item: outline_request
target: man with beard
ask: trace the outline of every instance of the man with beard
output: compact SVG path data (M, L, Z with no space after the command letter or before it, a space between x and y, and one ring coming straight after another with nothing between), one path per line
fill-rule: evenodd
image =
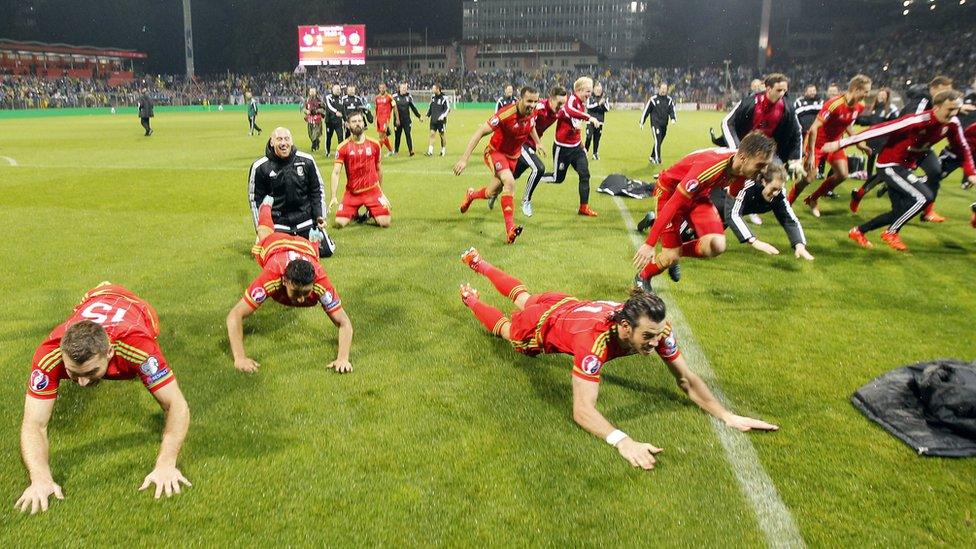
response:
M336 151L334 166L331 176L331 197L329 211L340 203L337 198L340 173L345 169L347 182L341 208L336 212L335 225L341 228L357 217L360 208L365 207L378 226L385 228L390 226L390 204L382 190L381 151L379 142L365 135L366 122L364 114L360 111L352 111L347 114L347 124L352 135L341 144Z

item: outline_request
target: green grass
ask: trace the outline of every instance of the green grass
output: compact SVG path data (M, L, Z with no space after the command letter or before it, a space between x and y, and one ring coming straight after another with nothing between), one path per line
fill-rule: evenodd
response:
M17 159L18 168L0 161L0 226L5 227L3 297L0 301L0 407L0 546L105 544L398 545L762 545L766 541L706 416L681 394L659 361L628 357L608 366L599 408L623 430L666 449L653 473L633 471L611 448L575 427L570 414L569 357L525 358L486 334L455 295L458 283L470 280L494 305L509 307L485 282L457 262L458 253L470 244L535 290L564 290L584 298L623 299L630 281L633 247L614 203L594 192L595 220L576 217L575 175L564 185L539 188L533 216L515 247L502 244L501 215L478 204L463 218L455 210L464 189L487 180L478 153L461 179L449 172L470 133L488 112L452 114L449 157L386 160L386 192L393 204L394 228L354 227L334 232L339 254L324 263L355 325L352 375L339 376L323 369L334 357L336 332L322 312L266 305L246 325L246 347L263 369L252 377L233 370L223 319L258 269L246 253L254 237L245 197L247 168L263 150L264 138L248 138L242 113L165 115L154 120L156 134L147 140L131 115L4 121L0 127L0 155ZM959 190L954 174L945 185L938 209L951 219L941 226L911 224L902 234L912 253L857 249L845 236L853 221L843 201L825 201L820 221L800 212L816 262L802 263L788 255L770 258L736 242L717 260L685 262L685 280L669 288L737 411L779 423L781 432L749 437L808 545L974 546L976 461L921 458L855 412L848 399L853 390L883 371L919 360L947 356L974 359L976 233L966 223L971 195ZM139 382L106 382L91 390L65 385L50 428L52 470L68 497L42 516L20 516L11 507L28 483L18 457L18 435L25 382L34 348L86 290L104 279L123 284L153 303L162 318L160 342L191 405L193 420L179 465L195 486L183 495L160 503L135 490L154 463L163 416ZM636 113L611 112L595 175L617 172L649 179L649 134L636 131ZM666 162L708 144L706 130L720 115L686 112L665 143ZM262 114L262 126L289 125L306 148L303 125L295 114ZM757 233L785 251L787 239L771 218ZM888 200L866 199L861 219L886 209ZM653 204L627 200L635 219Z

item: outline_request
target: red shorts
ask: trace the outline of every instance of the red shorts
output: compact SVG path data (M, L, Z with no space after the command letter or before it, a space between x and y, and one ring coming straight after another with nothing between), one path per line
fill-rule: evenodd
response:
M377 129L378 133L383 134L388 134L388 120L380 121L378 119L377 124Z
M499 173L506 169L514 174L518 161L518 157L514 158L510 158L504 154L495 150L485 148L484 160L489 169L494 175L498 176Z
M543 352L543 342L538 338L543 335L540 324L544 321L543 316L561 301L571 296L567 294L556 292L546 292L532 295L527 301L523 310L517 311L511 315L510 340L515 350L521 353L529 355L536 355Z
M342 205L335 217L350 219L356 215L361 207L366 207L370 214L375 218L390 215L389 202L383 193L381 187L378 185L362 193L354 194L348 191L345 192L342 201Z
M815 149L814 162L814 168L820 165L821 162L825 160L829 163L842 162L846 165L848 157L844 149L840 149L832 153L824 153L819 147Z
M710 200L695 200L688 209L679 210L662 232L660 238L663 248L680 248L682 244L681 227L684 222L689 223L699 238L707 234L724 234L725 228L720 215ZM658 215L660 210L670 197L670 193L658 197Z

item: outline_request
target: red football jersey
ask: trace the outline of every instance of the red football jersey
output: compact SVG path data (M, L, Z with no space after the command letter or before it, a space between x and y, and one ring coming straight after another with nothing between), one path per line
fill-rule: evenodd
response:
M558 111L553 111L551 107L550 99L548 98L538 102L535 113L535 120L536 132L540 137L544 134L545 130L557 121L558 115Z
M581 142L581 130L585 124L589 121L590 116L587 112L583 101L573 92L569 97L566 104L562 107L557 115L558 118L556 128L555 143L560 146L565 147L573 147L578 146Z
M735 196L746 182L745 177L731 175L730 170L735 150L724 148L711 148L692 152L660 174L657 186L659 206L659 214L645 242L652 246L656 244L662 232L678 213L695 201L710 202L710 194L715 188L728 187L731 195Z
M495 130L489 144L490 149L500 152L510 158L520 157L522 145L530 138L532 129L535 125L534 113L524 116L518 113L517 102L501 109L492 116L486 123Z
M863 112L864 104L859 102L852 106L848 104L843 94L825 102L817 117L822 125L817 135L816 148L820 149L825 143L843 138L845 132Z
M375 96L374 101L376 108L376 119L378 123L383 123L388 121L392 112L393 104L392 94L387 93L385 94L379 94Z
M881 168L895 166L901 166L911 170L917 168L919 161L926 156L931 148L944 138L948 140L950 145L961 157L961 164L966 176L976 175L976 168L973 163L972 152L968 144L960 121L956 116L944 124L938 121L931 109L917 114L909 114L890 121L875 125L857 134L841 140L839 144L842 148L877 137L888 136L887 141L879 153L876 165Z
M325 311L330 314L337 312L341 309L341 300L318 260L318 252L311 242L301 237L280 233L274 233L265 239L260 246L255 249L256 258L262 267L262 272L250 285L245 292L243 298L250 307L257 309L269 297L286 306L301 307L309 307L320 304ZM287 266L291 260L301 259L311 263L315 271L315 279L312 292L300 302L294 302L290 300L282 281Z
M343 164L347 176L346 191L358 194L373 188L379 183L379 175L378 171L381 160L381 149L378 141L364 135L364 142L357 142L351 137L341 143L335 153L335 163Z
M608 301L583 301L567 296L551 308L541 317L539 331L541 339L537 342L542 352L570 354L574 357L573 375L584 380L598 382L604 364L613 359L635 353L626 351L620 347L614 322L609 318L624 305ZM664 334L656 348L656 352L665 361L673 361L681 354L670 323L666 321Z
M53 330L35 352L27 388L27 395L40 399L56 399L60 380L70 379L62 361L60 341L67 328L80 321L88 320L98 323L105 329L115 353L110 360L104 379L115 380L126 380L138 377L151 393L157 391L175 379L156 341L159 331L158 316L152 307L133 293L121 286L104 282L85 294L68 319Z

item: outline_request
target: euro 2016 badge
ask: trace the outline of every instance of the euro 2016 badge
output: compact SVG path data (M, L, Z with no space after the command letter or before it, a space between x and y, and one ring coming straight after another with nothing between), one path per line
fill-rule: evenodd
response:
M266 299L267 295L263 287L255 287L251 292L250 296L256 303L260 304Z
M30 376L30 390L37 392L42 391L48 387L49 383L49 377L43 372L35 369Z
M588 355L582 360L581 367L582 371L588 375L597 375L600 371L602 367L602 364L598 357L594 355Z

